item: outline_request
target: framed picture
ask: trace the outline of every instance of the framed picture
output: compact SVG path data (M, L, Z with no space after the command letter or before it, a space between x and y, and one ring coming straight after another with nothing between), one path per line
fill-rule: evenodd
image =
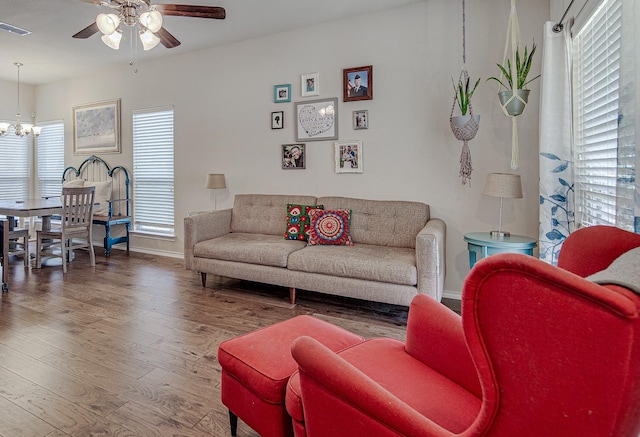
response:
M363 150L361 141L346 141L344 142L335 142L335 173L363 173Z
M372 66L362 66L364 67L351 68L342 70L344 74L343 78L344 84L343 88L344 94L343 101L347 102L352 101L369 100L373 99L373 83Z
M73 108L74 153L75 154L116 153L120 153L121 149L120 142L120 99L75 106Z
M338 139L338 99L335 98L297 102L295 104L296 130L296 141L314 141Z
M297 143L295 144L283 144L281 154L282 165L282 169L305 169L305 143Z
M284 127L284 111L278 111L276 112L272 112L271 115L271 129L283 129Z
M313 96L317 96L320 94L319 87L319 73L310 73L301 75L301 96L304 97Z
M364 129L368 129L368 125L369 121L368 112L367 110L360 110L356 111L353 111L353 129L356 130Z
M282 103L291 101L291 84L283 84L279 85L274 85L274 103Z

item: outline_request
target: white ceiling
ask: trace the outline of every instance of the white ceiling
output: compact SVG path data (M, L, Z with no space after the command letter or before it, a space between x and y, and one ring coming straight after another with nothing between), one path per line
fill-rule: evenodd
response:
M97 34L87 39L73 39L73 35L93 22L98 13L111 11L111 9L78 0L0 0L0 21L31 31L28 36L20 36L0 30L0 80L17 81L17 69L13 63L20 62L24 64L20 71L20 82L35 85L85 75L101 66L129 63L132 53L129 35L125 29L119 51L115 51L104 45ZM219 20L172 16L164 17L164 27L183 44L175 48L167 50L162 44L147 52L137 50L137 59L141 60L181 53L198 49L220 45L285 31L290 29L357 16L425 0L174 0L155 0L151 2L215 6L225 7L227 15L225 20Z

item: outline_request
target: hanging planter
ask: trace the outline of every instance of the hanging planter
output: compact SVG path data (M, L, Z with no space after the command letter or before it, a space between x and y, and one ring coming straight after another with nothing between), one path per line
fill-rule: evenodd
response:
M526 89L518 89L516 94L514 97L513 91L503 91L498 93L501 108L502 106L509 116L517 116L523 113L525 108L528 101L530 90Z
M472 169L470 148L469 150L468 141L472 140L478 132L480 117L479 115L474 115L471 99L480 81L479 78L471 89L470 84L470 80L466 68L461 72L457 85L453 83L455 95L450 116L450 126L454 135L458 140L463 141L463 147L460 160L460 170L459 175L462 179L463 186L470 180ZM453 114L456 106L456 102L462 115L454 116Z
M531 69L533 57L537 48L534 41L530 53L525 45L523 54L521 58L520 45L520 29L516 6L516 0L511 0L511 5L503 60L503 64L497 64L501 74L499 78L491 76L488 80L494 80L507 91L498 91L501 108L505 115L512 119L512 151L511 168L515 170L519 167L519 157L518 134L517 117L523 113L526 108L528 101L529 90L525 89L526 85L539 77L539 75L529 80L527 78ZM511 58L506 57L510 48Z

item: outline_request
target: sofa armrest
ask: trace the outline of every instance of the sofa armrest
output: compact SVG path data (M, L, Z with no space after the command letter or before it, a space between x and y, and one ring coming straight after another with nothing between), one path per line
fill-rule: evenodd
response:
M408 319L405 351L414 358L444 375L478 397L483 397L477 373L466 344L460 316L442 304L425 295L417 295L413 300L410 307Z
M222 210L207 212L184 218L184 251L185 265L186 269L193 270L194 250L195 245L199 242L208 240L231 233L231 225L232 209Z
M416 241L417 285L418 292L426 294L430 296L437 301L441 301L444 287L445 271L445 262L446 226L443 220L439 219L430 219L422 230L417 234Z
M454 436L452 434L415 410L331 350L312 338L303 336L295 340L292 346L292 355L298 364L305 424L307 435L320 436L343 436L364 435L381 437L402 435L407 436Z

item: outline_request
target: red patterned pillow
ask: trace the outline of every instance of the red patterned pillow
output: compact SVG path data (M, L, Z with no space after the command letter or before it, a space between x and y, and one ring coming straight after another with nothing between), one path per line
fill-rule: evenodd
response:
M311 205L287 204L287 227L284 236L285 239L292 240L307 241L307 237L310 224L309 215L309 211L313 209L323 209L323 205Z
M308 245L343 245L352 246L353 244L350 235L350 218L351 210L327 210L313 209L309 211L310 225L308 236Z

